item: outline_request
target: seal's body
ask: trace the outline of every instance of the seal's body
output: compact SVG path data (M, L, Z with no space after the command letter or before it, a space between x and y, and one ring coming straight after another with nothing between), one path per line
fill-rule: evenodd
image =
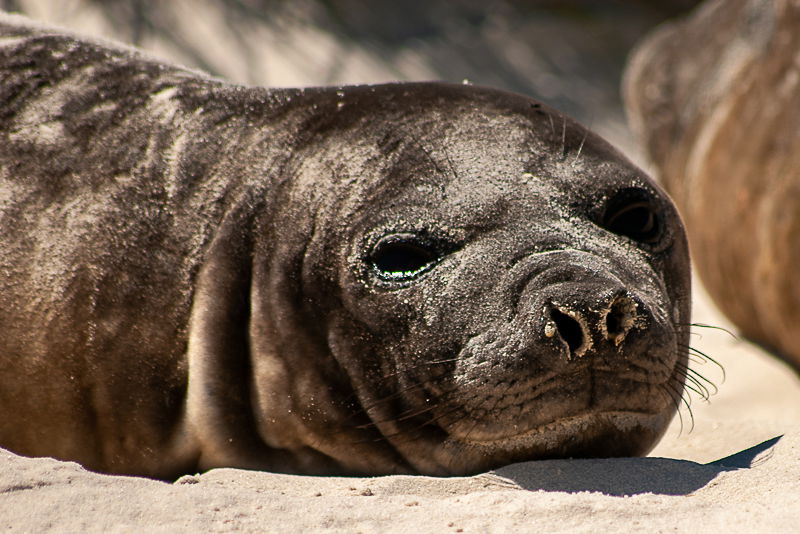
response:
M0 17L0 420L0 445L23 454L73 459L97 470L165 477L221 465L304 473L470 473L514 461L547 457L643 454L657 441L674 413L686 369L689 309L689 265L683 228L670 202L657 186L593 133L531 99L490 89L434 83L311 89L273 90L236 86L147 58L135 51L31 26L24 18Z
M689 234L697 270L711 298L744 337L762 345L800 372L800 239L800 61L800 3L768 0L709 0L687 17L661 26L643 40L629 59L625 79L625 99L629 117L663 183L673 197L690 229Z

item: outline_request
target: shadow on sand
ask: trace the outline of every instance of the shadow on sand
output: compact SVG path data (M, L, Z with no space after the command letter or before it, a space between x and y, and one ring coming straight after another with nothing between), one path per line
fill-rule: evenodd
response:
M508 480L525 489L533 491L543 490L574 493L581 492L598 492L613 496L627 496L648 493L666 495L688 495L704 487L722 472L755 467L768 460L771 455L771 449L783 436L778 436L735 454L706 464L701 464L689 461L663 458L632 458L549 460L511 465L495 470L494 474Z

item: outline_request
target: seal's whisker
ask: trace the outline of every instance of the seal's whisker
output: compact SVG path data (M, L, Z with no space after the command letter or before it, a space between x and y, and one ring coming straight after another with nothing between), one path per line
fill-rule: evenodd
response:
M418 142L413 143L422 151L438 173L443 173L442 169L434 158L429 150L425 148L422 144Z
M684 428L684 420L681 413L680 406L682 404L684 405L689 415L691 424L689 430L690 434L693 431L695 423L693 413L690 402L690 396L687 400L688 395L684 395L684 388L679 388L674 382L668 382L663 385L674 393L675 397L672 397L676 404L677 411L681 425L681 433Z
M381 375L377 380L382 382L395 377L406 375L410 372L425 367L431 367L442 364L451 363L458 361L457 357L436 360L420 362L414 365L395 370ZM365 407L367 409L388 400L394 399L405 392L412 391L423 384L413 383L386 396ZM440 373L431 377L428 382L436 380L448 374L447 368ZM358 396L356 392L352 392L345 401L358 401Z
M689 327L701 328L705 328L715 330L719 330L726 333L735 339L739 339L737 335L726 328L719 326L702 323L689 323Z
M679 435L682 431L684 426L683 419L680 408L681 408L681 396L676 394L674 390L667 385L663 385L663 389L671 400L679 419L680 423L680 428Z
M376 420L371 420L366 423L354 427L363 430L375 429L379 430L378 425L409 420L432 411L437 406L427 406L423 408L415 410L410 409L400 413L398 416L388 417L384 419ZM394 437L406 432L414 431L427 425L430 421L427 421L420 426L408 430L404 430L391 434L385 434L381 433L380 437L360 441L358 442L379 441ZM429 420L433 421L434 419Z
M409 420L429 412L433 410L436 406L434 405L430 405L414 410L410 409L402 412L397 416L377 421L373 421L369 424L360 426L359 428L365 428L391 422L397 422Z
M691 368L686 369L692 376L695 380L704 382L706 384L711 387L713 391L710 393L715 396L720 390L714 382L707 378L696 370Z
M463 411L463 407L457 406L451 409L440 414L432 418L428 421L410 430L414 431L418 430L426 426L436 424L443 419L456 413Z
M724 383L726 379L726 373L723 365L706 353L689 345L679 344L678 346L688 350L691 361L698 363L705 364L709 362L713 363L717 367L719 368L722 374L722 383Z
M687 389L685 381L675 379L670 382L671 386L675 392L679 395L686 406L688 408L691 410L692 398L690 393L691 389ZM679 375L684 377L687 375L678 373Z
M448 374L448 370L443 370L442 372L433 376L424 383L416 382L412 383L370 403L361 407L359 411L350 415L350 420L360 415L364 414L369 417L369 411L379 407L382 405L402 397L407 394L421 389L432 382ZM403 369L388 376L396 376L408 371L410 369ZM431 365L437 363L455 361L455 359L447 359L434 362L429 362ZM364 428L376 424L374 422L359 426ZM355 399L356 395L354 392L351 396ZM421 365L410 368L413 369Z
M691 324L673 324L673 327L676 333L688 333L689 335L702 340L702 333L696 331L692 328Z
M447 150L446 146L444 147L443 148L443 152L453 178L457 178L458 176L455 166Z
M393 434L384 435L381 439L391 439L395 442L403 442L403 440L409 440L414 439L414 434L427 426L431 426L444 417L448 416L461 410L460 406L454 408L435 417L415 427L404 429Z
M409 429L408 432L414 432L428 425L436 424L441 420L455 413L463 411L463 407L457 404L453 408L437 415L431 418L420 425L414 428ZM407 420L425 413L429 413L437 406L429 406L415 414L409 414L405 412L398 417L391 419L395 421ZM458 390L457 386L445 391L442 393L445 397L449 394ZM419 384L420 387L424 387L427 382ZM391 436L392 437L399 435L399 433ZM471 430L467 432L468 436ZM496 406L496 402L492 409Z
M676 368L676 371L689 383L702 391L698 392L705 401L709 401L711 396L718 394L718 387L711 381L699 373L688 366L680 363Z
M695 393L704 401L708 402L709 398L709 393L706 389L701 386L697 386L690 377L687 377L687 382L684 383L684 387L690 391Z
M685 383L688 388L690 383L691 385L690 390L697 392L698 389L702 400L708 403L710 400L711 396L717 393L716 389L713 391L708 389L703 383L694 377L687 374Z
M701 327L702 328L721 331L729 335L734 339L738 340L739 339L737 335L726 328L719 326L702 323L674 323L673 325L677 331L684 331L687 329L691 330L690 334L699 338L702 338L702 334L693 330Z
M394 392L391 394L376 400L367 405L361 407L361 412L367 414L369 417L369 412L396 399L401 398L406 394L420 389L424 386L420 384L412 384Z
M571 165L573 167L576 165L580 158L582 150L584 146L588 134L588 130L587 132L584 132L584 135L582 140L579 146L575 157Z

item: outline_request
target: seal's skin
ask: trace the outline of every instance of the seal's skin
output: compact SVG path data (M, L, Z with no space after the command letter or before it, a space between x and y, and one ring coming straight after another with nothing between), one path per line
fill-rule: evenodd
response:
M537 458L644 454L656 443L674 413L686 372L690 282L687 247L681 222L667 197L650 179L591 131L529 98L485 88L435 83L277 90L237 86L147 58L135 50L83 40L4 15L0 25L0 445L20 453L75 460L95 470L168 478L221 465L311 474L473 473L511 462Z

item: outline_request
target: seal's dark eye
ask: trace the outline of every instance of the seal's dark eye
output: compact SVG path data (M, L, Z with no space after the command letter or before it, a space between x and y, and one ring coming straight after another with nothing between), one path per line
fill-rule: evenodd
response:
M439 252L434 244L419 236L412 234L397 234L384 237L378 242L370 255L368 260L377 272L378 276L383 279L404 281L409 280L432 267L440 258Z
M661 239L663 226L661 218L654 204L645 191L635 189L619 192L608 204L601 225L608 230L619 235L625 236L638 242L652 245L657 243Z

